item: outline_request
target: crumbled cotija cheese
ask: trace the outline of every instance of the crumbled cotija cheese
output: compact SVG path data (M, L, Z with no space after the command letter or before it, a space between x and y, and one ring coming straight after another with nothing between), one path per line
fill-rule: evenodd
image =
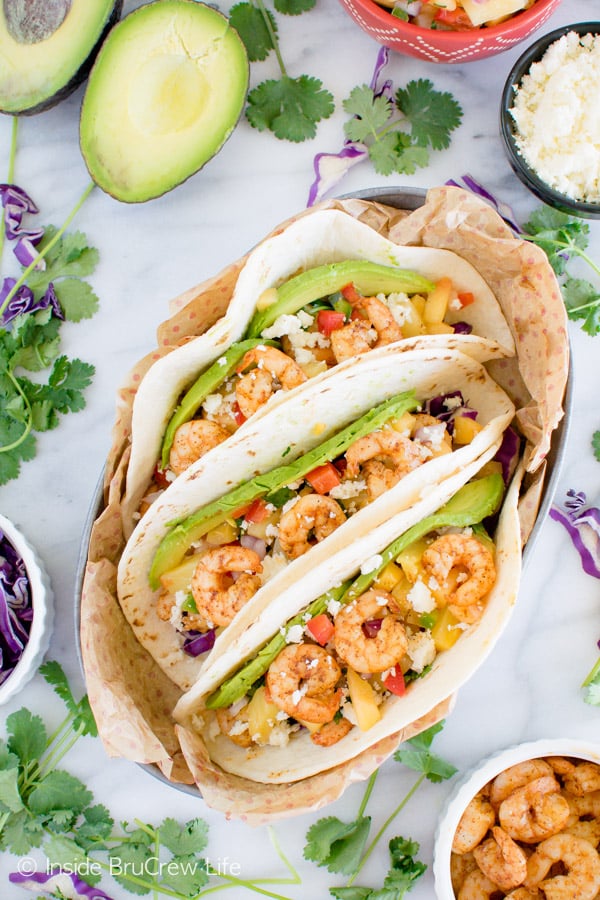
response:
M600 106L598 102L598 91L600 87L600 38L592 34L581 36L574 32L568 32L549 47L539 62L533 64L516 89L511 114L517 126L515 138L519 150L527 163L550 187L571 198L591 202L600 202Z

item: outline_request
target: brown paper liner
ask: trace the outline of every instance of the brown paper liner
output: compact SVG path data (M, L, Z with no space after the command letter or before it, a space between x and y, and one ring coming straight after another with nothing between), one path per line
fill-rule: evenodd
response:
M91 532L81 600L81 650L90 701L107 754L153 765L173 782L197 783L207 803L229 816L239 816L254 823L316 809L337 798L350 783L367 777L402 741L440 719L449 706L447 700L401 734L388 738L341 766L285 788L259 785L222 772L208 760L199 737L174 726L171 713L180 693L135 638L119 607L114 576L124 544L120 509L129 454L133 400L140 381L153 362L205 330L224 314L245 257L171 302L171 317L158 327L157 347L135 365L118 393L112 444L105 467L103 499ZM491 363L492 374L517 404L519 425L528 442L527 455L529 471L537 471L525 496L522 513L527 535L532 528L542 485L541 464L549 448L552 432L562 417L562 400L568 372L567 318L556 279L542 250L516 239L495 211L482 201L461 189L445 187L430 190L425 205L412 213L364 200L328 201L315 208L340 208L395 241L451 249L475 265L495 293L513 330L518 358ZM277 226L273 234L283 230L287 222Z

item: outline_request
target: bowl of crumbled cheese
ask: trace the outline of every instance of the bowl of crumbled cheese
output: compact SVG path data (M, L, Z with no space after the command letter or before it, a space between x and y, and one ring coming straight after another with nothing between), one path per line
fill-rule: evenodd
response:
M535 42L516 62L505 83L501 103L501 131L510 164L521 181L543 202L569 213L591 218L600 218L600 107L597 102L600 89L600 22L585 22L565 26L548 33Z

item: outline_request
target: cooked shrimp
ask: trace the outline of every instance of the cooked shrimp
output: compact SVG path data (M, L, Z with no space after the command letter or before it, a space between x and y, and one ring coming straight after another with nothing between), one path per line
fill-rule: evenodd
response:
M245 354L237 368L238 374L251 366L257 366L240 377L236 385L236 400L242 414L247 418L253 415L269 398L277 389L290 390L307 381L307 376L296 362L284 353L272 347L259 345L250 350Z
M524 887L520 886L513 891L506 895L507 900L539 900L540 894L536 891L534 894Z
M477 793L471 800L463 813L456 829L452 845L453 853L462 854L472 851L483 839L495 821L495 813L490 803Z
M182 474L186 469L212 449L228 438L230 434L227 430L211 420L203 419L195 419L181 425L175 432L169 456L169 466L177 476Z
M477 869L477 864L473 856L472 852L468 852L460 854L452 852L450 860L450 870L452 886L456 896L469 873Z
M577 817L588 816L593 816L600 819L600 791L596 791L579 798L564 791L564 794L573 815Z
M332 332L330 337L331 347L337 363L369 351L375 344L377 340L377 333L368 321L358 318L351 321L346 325Z
M423 413L414 414L414 421L411 430L410 435L413 439L417 436L420 443L427 447L432 457L440 456L452 452L452 439L447 429L445 424L433 416Z
M489 549L474 537L458 533L449 533L438 538L424 551L422 558L422 564L426 573L435 578L443 589L449 589L448 579L452 571L458 570L457 586L448 593L448 609L458 620L470 624L479 620L483 612L483 599L490 591L496 580L496 571L493 556Z
M570 772L564 774L563 779L564 786L572 795L581 797L600 790L600 766L590 762L583 762L574 766Z
M458 900L490 900L497 896L501 896L499 887L484 874L481 870L477 868L468 874L463 883L458 893Z
M261 583L259 573L263 571L260 558L255 551L236 545L225 545L213 549L204 554L197 565L191 580L191 590L199 615L216 626L227 626L239 610L257 591ZM242 573L234 580L231 573Z
M345 455L347 464L346 476L351 479L357 477L361 471L365 479L370 499L375 499L397 483L406 475L425 461L426 455L423 450L423 446L392 430L378 430L359 439L350 445Z
M554 772L559 775L565 775L571 772L575 769L575 764L570 760L564 757L555 756L551 757L550 756L545 758L547 763L549 764Z
M394 606L394 597L385 591L369 590L356 600L341 608L335 619L334 643L337 654L346 663L360 673L380 673L395 666L403 657L408 647L408 640L404 625L389 612ZM374 637L367 637L363 629L364 623L380 619L381 624Z
M360 311L365 313L367 318L377 333L376 347L383 346L402 339L403 335L400 325L395 320L391 311L387 305L376 297L363 297L353 305Z
M541 842L528 860L525 887L540 889L548 900L594 900L600 890L600 857L597 851L586 841L568 834L557 834ZM566 874L558 874L549 878L545 877L556 863L561 863L566 869Z
M319 746L326 747L333 746L347 735L353 726L349 720L343 717L338 721L332 721L326 724L317 731L311 734L311 741Z
M542 776L515 790L499 805L498 816L501 826L513 839L529 843L541 841L559 832L567 822L570 812L568 803L559 792L559 786L554 776Z
M492 836L473 849L473 854L481 871L504 891L508 891L521 885L525 880L527 873L527 857L519 845L500 827L494 826L491 830Z
M508 768L495 777L491 784L489 798L493 807L497 808L512 792L533 780L545 776L552 776L553 771L548 762L540 758L534 758L516 764Z
M242 709L235 713L231 709L221 708L216 711L216 716L221 733L229 738L233 742L242 747L247 748L253 744L252 737L249 732L248 721L248 707L246 704Z
M290 716L309 723L324 724L331 722L340 706L342 698L341 688L336 687L341 677L341 669L332 655L318 645L301 643L287 646L283 649L271 665L266 675L266 685L271 701Z
M288 558L295 559L307 552L312 544L317 543L326 538L341 525L345 522L346 516L340 505L331 497L314 493L302 495L293 506L281 515L278 536L281 548Z
M563 831L579 838L586 840L596 849L600 843L600 819L595 818L591 819L579 819L573 823L566 826Z

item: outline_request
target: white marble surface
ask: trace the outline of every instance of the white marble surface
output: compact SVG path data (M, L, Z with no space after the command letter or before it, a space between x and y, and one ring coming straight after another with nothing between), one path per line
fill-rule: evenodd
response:
M369 81L378 48L334 3L320 0L317 9L297 19L280 19L281 46L290 74L308 73L320 76L336 97L337 113L319 127L315 141L297 145L282 143L242 121L223 150L203 171L165 197L140 206L121 205L96 189L75 222L100 250L100 264L92 280L102 305L94 319L65 328L64 351L94 363L97 370L84 412L64 418L58 429L39 438L38 458L24 465L20 479L0 489L1 512L18 523L46 562L56 594L56 625L48 657L60 660L78 694L85 689L76 656L73 590L82 529L109 444L116 389L130 366L153 345L155 326L165 317L168 300L238 257L279 221L304 207L312 177L313 153L340 147L345 116L340 105L355 84ZM579 684L595 660L600 629L599 582L585 575L562 527L548 519L525 572L517 607L507 630L483 666L461 692L436 747L463 772L489 753L513 743L548 736L597 737L600 713L583 702ZM382 185L434 186L468 171L513 206L522 222L537 204L510 172L498 135L498 101L505 78L520 50L461 66L438 66L399 56L392 57L388 72L398 87L414 77L428 78L457 97L466 113L448 151L432 155L430 166L411 177L380 177L367 162L356 167L339 187L339 193ZM163 785L131 763L106 758L99 740L81 739L64 766L83 779L117 820L205 817L210 825L209 855L215 862L226 857L238 863L243 877L275 877L283 871L264 830L227 822L198 800ZM61 223L89 181L77 145L81 90L57 108L20 123L16 178L41 205L41 222ZM570 487L585 491L590 501L600 499L600 466L590 451L591 433L600 426L597 378L600 337L590 338L573 322L569 327L574 359L574 399L570 435L558 490L560 499ZM423 860L430 864L437 816L453 784L425 784L389 831L419 840ZM302 874L303 886L278 889L290 898L327 896L327 886L343 882L301 859L305 832L318 815L285 821L276 827L281 845ZM369 807L376 830L414 780L414 774L391 761L381 771ZM63 710L39 675L0 714L2 718L23 704L42 714L50 725L61 720ZM544 28L585 20L600 12L598 0L566 0ZM358 881L379 886L389 863L384 840ZM354 785L326 814L354 818L364 790ZM0 861L0 897L10 900L28 896L5 879L18 860L5 854ZM0 118L0 181L5 179L11 120ZM416 900L434 896L431 868L410 894ZM254 82L276 74L273 60L253 66ZM590 246L600 260L600 222L592 222ZM114 898L130 896L122 888L111 885ZM250 896L236 887L230 897ZM8 250L2 272L8 275Z

